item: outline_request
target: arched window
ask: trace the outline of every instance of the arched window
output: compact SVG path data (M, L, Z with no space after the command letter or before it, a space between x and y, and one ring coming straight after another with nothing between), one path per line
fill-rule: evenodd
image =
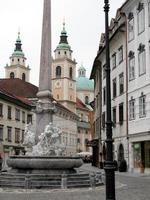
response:
M22 80L25 81L26 80L26 76L24 72L22 75Z
M13 79L15 78L14 72L11 72L10 74L10 78Z
M69 72L69 76L72 80L72 74L73 70L72 72L72 67L70 67Z
M56 68L56 75L57 79L59 77L61 77L61 68L62 67L58 66Z
M85 96L85 104L89 104L89 97L87 96Z

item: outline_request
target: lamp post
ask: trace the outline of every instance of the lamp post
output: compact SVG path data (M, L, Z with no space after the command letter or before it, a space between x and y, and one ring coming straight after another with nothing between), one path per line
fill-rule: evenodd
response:
M104 0L105 6L104 4L105 20L105 43L106 49L105 47L106 53L106 66L105 70L106 74L106 160L104 166L106 178L106 200L115 200L115 168L113 160L113 148L112 129L111 110L111 86L110 81L111 83L110 74L110 58L109 39L109 14L108 16L109 10L109 0Z

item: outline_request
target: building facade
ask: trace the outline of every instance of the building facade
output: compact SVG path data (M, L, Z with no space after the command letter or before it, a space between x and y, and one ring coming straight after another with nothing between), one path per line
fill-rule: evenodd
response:
M128 134L127 129L128 131L127 124L128 126L127 119L127 100L126 71L126 20L124 15L118 10L116 14L116 17L112 19L110 25L109 30L110 30L109 34L110 40L110 57L111 79L111 92L112 96L111 100L112 110L113 132L114 145L113 150L114 155L114 159L120 164L122 160L126 160L128 165ZM106 157L106 146L105 142L106 138L106 129L105 125L106 119L106 73L105 69L106 65L105 44L105 39L104 34L101 34L100 45L98 54L94 62L93 69L90 77L95 79L95 118L94 116L95 124L95 138L99 140L99 161L101 168Z
M2 88L0 86L0 155L3 160L3 168L5 168L6 164L6 160L9 155L14 155L24 154L24 148L22 144L24 140L24 135L25 125L28 123L32 122L33 118L33 114L31 111L32 107L31 102L26 99L22 98L20 98L14 95L7 92Z
M150 172L150 126L149 128L150 120L150 92L149 94L150 86L150 72L149 68L150 64L150 0L127 0L122 7L123 12L125 12L127 21L127 46L128 84L128 103L129 135L129 163L130 171L143 172Z

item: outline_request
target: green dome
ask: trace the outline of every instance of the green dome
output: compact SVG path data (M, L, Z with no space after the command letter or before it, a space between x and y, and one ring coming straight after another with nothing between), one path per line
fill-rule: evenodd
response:
M17 56L24 57L25 56L23 52L19 51L14 51L12 55L13 56Z
M20 37L20 32L18 32L18 37L15 44L15 49L12 55L14 58L14 56L19 57L24 57L25 56L23 52L21 47L22 45Z
M71 46L70 48L69 44L64 43L60 43L60 45L59 43L56 49L69 49L70 51Z
M83 90L90 91L94 91L94 82L93 81L88 79L89 78L83 77L81 77L81 76L77 78L76 81L76 87L77 91Z

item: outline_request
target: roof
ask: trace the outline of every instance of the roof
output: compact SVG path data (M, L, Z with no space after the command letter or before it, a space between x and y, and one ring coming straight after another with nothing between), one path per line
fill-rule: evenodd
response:
M6 100L9 100L13 99L19 101L17 102L22 102L22 104L27 105L32 105L32 100L28 100L31 98L37 98L36 93L37 95L38 90L38 87L30 83L29 83L17 78L13 78L15 79L0 79L0 96L1 94L1 93L6 96L12 98L10 99L6 98ZM68 112L76 117L78 116L76 114L72 112L64 106L57 102L56 106L57 105L60 108ZM53 97L52 100L56 101Z
M9 101L18 105L22 107L24 107L28 109L31 109L32 104L31 100L30 102L27 98L17 96L8 92L8 91L2 88L0 88L0 98L6 100L4 101Z
M2 89L8 92L9 93L19 97L30 98L35 98L38 91L38 87L30 83L24 81L18 78L13 78L15 79L0 79L0 89Z
M86 77L78 77L76 80L76 85L77 91L83 90L90 91L94 91L94 84L93 80L90 80Z
M85 105L87 104L85 104L78 98L76 98L76 108L79 109L83 109L89 111L91 110Z

